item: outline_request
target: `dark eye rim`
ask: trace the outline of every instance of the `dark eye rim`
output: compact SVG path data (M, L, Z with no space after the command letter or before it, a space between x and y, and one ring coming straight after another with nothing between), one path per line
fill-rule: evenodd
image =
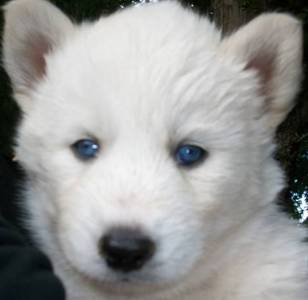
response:
M203 163L208 156L209 154L209 152L202 147L198 145L193 143L185 142L186 143L181 143L177 146L173 152L173 156L178 166L182 168L188 169L197 167ZM179 161L177 157L178 156L177 154L180 148L185 147L185 146L194 147L198 148L202 150L202 154L200 159L195 161L188 164L186 164L182 162Z
M77 158L82 161L90 161L96 158L100 150L100 144L96 138L88 137L86 138L82 138L77 140L76 142L72 143L70 147L72 151ZM83 156L79 153L77 148L79 143L84 142L86 141L89 141L97 145L97 149L96 153L92 156Z

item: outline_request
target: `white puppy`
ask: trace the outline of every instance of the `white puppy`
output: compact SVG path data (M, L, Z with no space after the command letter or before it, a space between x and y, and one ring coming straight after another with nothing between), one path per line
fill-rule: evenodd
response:
M206 19L172 1L126 9L92 23L74 24L57 8L44 0L14 0L5 6L4 65L11 78L15 97L23 112L23 118L17 134L17 155L28 176L25 207L30 214L29 225L35 241L50 258L66 287L69 300L125 300L129 299L152 300L306 300L308 285L306 259L308 248L303 241L306 233L279 210L275 203L277 195L284 185L283 173L272 156L274 131L292 107L301 79L302 32L300 23L290 15L272 13L260 16L227 38L222 38L219 30Z

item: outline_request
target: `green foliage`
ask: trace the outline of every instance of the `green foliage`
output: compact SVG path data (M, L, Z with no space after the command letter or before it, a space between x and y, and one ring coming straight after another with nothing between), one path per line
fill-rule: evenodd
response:
M290 184L290 198L293 204L292 212L294 216L302 221L306 220L305 222L308 226L308 171L307 173L308 167L308 134L303 137L301 143L300 141L299 147L298 154L296 158L296 161L293 172L293 176Z

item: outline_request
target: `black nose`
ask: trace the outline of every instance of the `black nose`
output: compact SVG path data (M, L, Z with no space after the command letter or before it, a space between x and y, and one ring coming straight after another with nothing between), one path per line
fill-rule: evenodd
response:
M102 239L100 243L100 251L109 267L115 270L126 272L134 271L142 268L145 263L153 256L155 249L155 245L153 241L139 231L134 229L119 228L111 230L107 235L105 235Z

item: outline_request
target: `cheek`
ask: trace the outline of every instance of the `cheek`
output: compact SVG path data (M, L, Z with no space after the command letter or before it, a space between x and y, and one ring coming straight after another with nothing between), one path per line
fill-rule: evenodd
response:
M204 228L206 226L207 235L217 236L243 218L247 214L245 208L250 200L252 188L250 180L250 173L253 168L249 163L249 159L238 153L230 152L226 154L213 156L190 176L190 183L195 193L195 206L199 206L199 212L203 217Z
M51 180L54 181L57 188L61 193L65 192L66 190L70 190L74 189L74 185L78 184L78 183L86 174L88 166L78 161L69 148L67 149L62 149L51 154L50 157L46 158L44 162L48 171Z
M58 224L57 239L60 247L67 261L81 272L86 274L91 277L98 278L104 275L105 267L103 259L100 257L99 253L98 244L103 232L103 225L95 216L91 215L89 210L88 210L85 201L82 205L78 200L76 205L72 205L72 201L68 199L60 199L63 201L67 200L64 210L58 217Z
M230 152L226 153L217 153L210 156L201 167L192 172L191 176L188 177L192 188L198 196L197 198L201 201L200 205L212 204L214 206L222 202L227 203L225 202L234 201L231 199L236 199L243 189L243 185L247 180L251 166L250 167L245 156L237 152Z

